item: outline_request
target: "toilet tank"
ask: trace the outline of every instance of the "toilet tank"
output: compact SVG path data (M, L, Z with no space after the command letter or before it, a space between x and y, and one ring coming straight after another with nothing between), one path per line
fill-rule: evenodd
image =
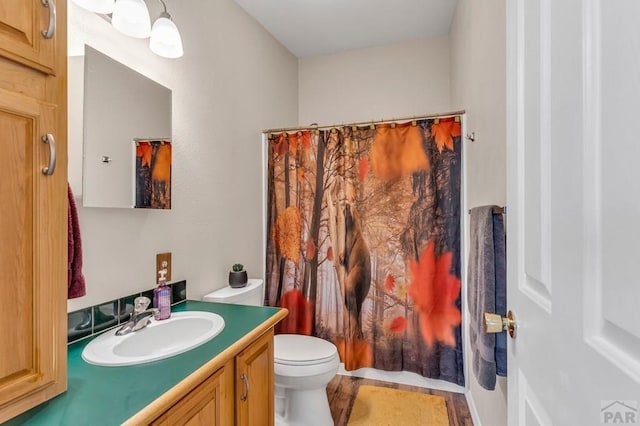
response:
M263 292L263 279L249 279L247 285L241 288L234 288L227 286L207 294L203 297L202 301L232 304L237 304L258 306L262 306L264 301Z

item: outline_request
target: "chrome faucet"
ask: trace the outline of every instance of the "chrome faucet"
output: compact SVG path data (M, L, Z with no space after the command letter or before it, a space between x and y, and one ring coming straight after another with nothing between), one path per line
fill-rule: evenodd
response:
M137 331L147 326L152 316L156 315L158 313L158 309L153 308L148 310L147 308L151 302L149 298L145 297L137 297L134 301L134 311L129 321L124 324L121 328L117 330L115 334L121 336Z

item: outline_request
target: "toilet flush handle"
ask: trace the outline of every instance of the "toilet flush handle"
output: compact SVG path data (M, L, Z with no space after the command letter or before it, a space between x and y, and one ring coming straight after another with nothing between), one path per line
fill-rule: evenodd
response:
M244 381L245 387L245 391L241 398L242 401L246 401L248 397L249 389L249 384L248 379L246 374L241 374L240 378Z

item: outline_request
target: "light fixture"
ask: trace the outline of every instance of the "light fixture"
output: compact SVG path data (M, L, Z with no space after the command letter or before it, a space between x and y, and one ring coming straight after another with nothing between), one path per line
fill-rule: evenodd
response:
M167 10L165 0L159 0L164 9L151 28L149 12L145 0L71 0L84 9L97 13L104 14L111 14L111 23L118 31L128 36L138 38L145 38L150 37L149 50L162 57L169 58L178 58L183 56L183 46L180 33Z
M110 14L113 12L115 0L73 0L74 3L83 8L92 12L103 14Z
M164 0L158 0L162 3L164 10L159 17L154 23L151 31L150 44L150 50L160 56L167 58L178 58L183 56L183 48L181 36L176 26L167 12Z
M150 36L151 28L149 12L144 0L116 0L112 16L112 26L122 33L131 37L140 38L146 38Z

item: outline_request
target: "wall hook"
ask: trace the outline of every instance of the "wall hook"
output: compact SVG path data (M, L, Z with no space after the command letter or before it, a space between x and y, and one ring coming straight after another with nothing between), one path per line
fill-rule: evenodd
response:
M475 140L475 132L471 132L471 133L466 135L465 139L471 142L474 142Z

